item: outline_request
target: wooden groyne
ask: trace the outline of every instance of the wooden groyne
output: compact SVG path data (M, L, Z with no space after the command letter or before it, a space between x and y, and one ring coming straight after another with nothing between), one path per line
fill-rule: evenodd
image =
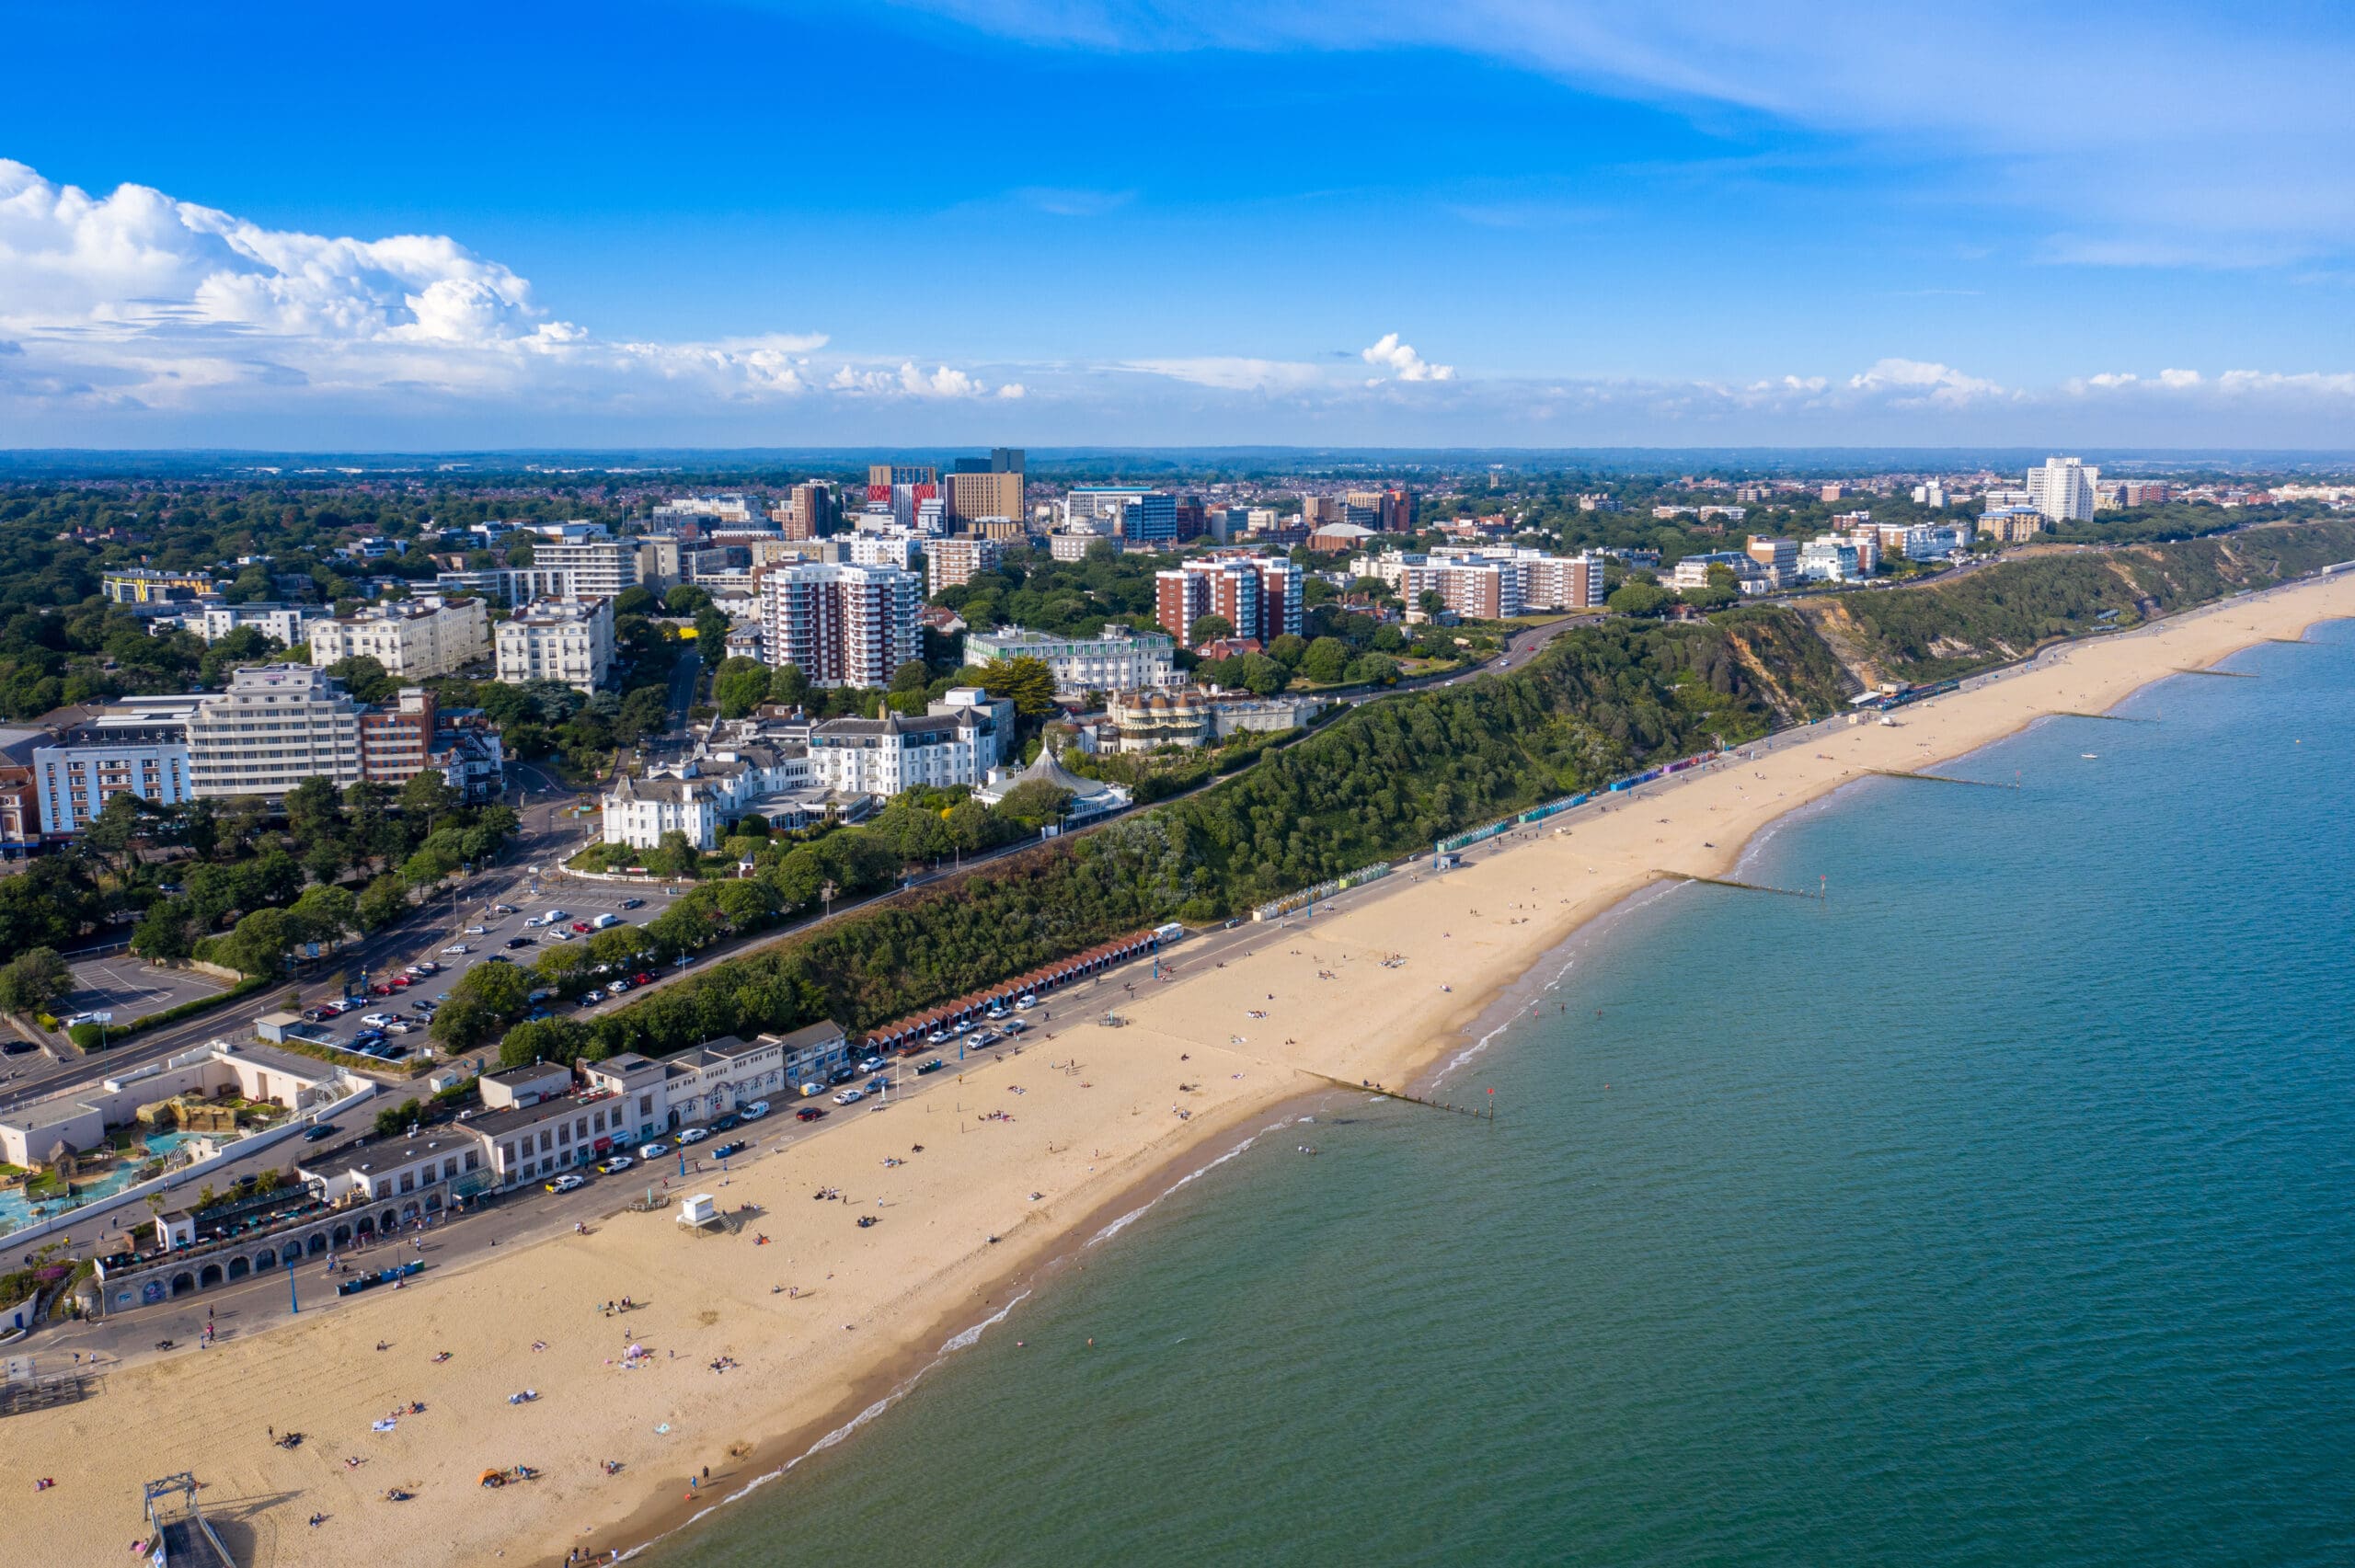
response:
M1875 769L1867 771L1878 776L2006 789L2016 789L2021 786L2016 782L1981 780L1922 772Z
M2161 721L2154 717L2118 715L2108 713L2096 713L2074 710L2055 710L2055 716L2069 716L2103 721L2150 724L2156 724Z
M2234 679L2259 679L2257 673L2206 668L2175 667L2175 672L2181 674Z
M1660 869L1653 874L1661 877L1743 890L1820 900L1826 896L1821 892L1809 893L1800 889L1793 889L1757 884L1733 879L1708 876Z
M1402 1091L1364 1082L1353 1085L1333 1075L1302 1069L1311 1076L1322 1078L1336 1086L1352 1092L1377 1095L1494 1124L1495 1113L1493 1104L1484 1107L1462 1105L1434 1100Z

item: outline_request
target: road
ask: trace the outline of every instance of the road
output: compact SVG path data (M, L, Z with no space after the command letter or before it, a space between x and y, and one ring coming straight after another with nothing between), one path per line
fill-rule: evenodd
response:
M669 684L670 716L671 727L675 731L684 730L703 666L699 648L692 647L680 655L673 665Z

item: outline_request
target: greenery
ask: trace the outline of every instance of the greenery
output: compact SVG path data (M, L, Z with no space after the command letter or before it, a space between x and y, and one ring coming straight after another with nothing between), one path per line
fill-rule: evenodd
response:
M19 1014L38 1013L75 989L70 967L54 949L41 947L22 953L0 967L0 1011Z

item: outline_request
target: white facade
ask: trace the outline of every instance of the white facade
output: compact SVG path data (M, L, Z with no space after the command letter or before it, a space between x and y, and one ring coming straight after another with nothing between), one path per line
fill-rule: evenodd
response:
M487 607L480 598L446 600L437 594L369 606L352 617L324 619L315 624L309 635L312 664L322 669L350 658L368 657L377 659L388 675L410 681L451 673L490 653L490 635Z
M2054 521L2092 521L2097 509L2096 487L2099 469L2086 466L2077 458L2051 457L2042 466L2027 471L2028 500L2047 519Z
M208 646L217 642L237 627L251 626L292 647L302 646L309 639L308 626L329 616L327 607L268 602L250 602L235 605L210 605L184 618L184 625L198 634Z
M697 849L707 850L717 847L720 808L710 785L699 779L655 778L634 780L625 774L603 797L603 842L649 850L659 847L667 832L679 831Z
M204 697L190 713L187 725L191 793L201 797L253 794L279 797L308 777L326 777L340 786L358 782L362 775L358 705L338 682L311 667L274 665L236 670L227 691Z
M1089 691L1136 691L1171 686L1178 681L1174 664L1174 639L1163 632L1138 632L1109 624L1096 638L1061 637L1012 625L994 632L971 632L966 638L966 661L980 666L1028 657L1045 662L1052 673L1059 694L1077 695Z
M922 719L888 712L879 719L835 719L812 727L808 743L811 782L835 791L889 796L916 787L979 786L1000 761L1014 727L1010 703L994 702L977 689L953 690Z
M643 586L658 592L676 578L679 567L678 542L674 539L590 539L536 543L534 546L532 570L568 573L572 596L615 598L629 588Z
M495 628L496 679L508 684L538 680L556 681L592 692L605 681L615 652L612 601L599 596L569 601L549 601L533 604Z

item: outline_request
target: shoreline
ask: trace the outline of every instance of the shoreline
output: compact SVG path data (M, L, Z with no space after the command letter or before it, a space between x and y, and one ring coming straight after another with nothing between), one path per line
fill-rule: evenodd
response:
M2355 612L2355 573L2213 604L2122 636L2069 644L2009 677L1901 710L1900 726L1864 725L1646 786L1591 819L1476 847L1458 871L1391 877L1302 924L1277 925L1213 970L1174 955L1181 974L1122 1001L1127 1029L1068 1022L1011 1058L964 1064L951 1116L938 1096L860 1118L735 1173L726 1202L751 1197L778 1252L753 1252L750 1237L689 1240L663 1216L613 1215L583 1241L561 1237L337 1312L111 1375L111 1399L15 1416L0 1430L0 1454L20 1473L59 1473L83 1541L63 1542L46 1502L9 1512L0 1541L42 1561L114 1559L135 1527L139 1480L201 1462L207 1505L241 1532L247 1568L347 1556L358 1542L391 1565L493 1558L561 1562L569 1544L644 1553L698 1516L766 1484L895 1403L932 1368L1158 1202L1287 1117L1364 1080L1395 1086L1439 1082L1486 1048L1630 900L1731 871L1776 824L1881 770L1955 761L2082 701L2097 712L2183 669ZM583 1305L651 1288L650 1314L620 1329L677 1357L623 1376L581 1334ZM887 1223L861 1232L808 1193L829 1182L875 1196ZM371 1412L421 1393L428 1441L366 1432ZM523 1459L548 1473L530 1489L477 1492L473 1469ZM498 1410L486 1378L548 1390L546 1404ZM304 1449L280 1455L251 1435L272 1420L313 1434ZM120 1452L125 1411L148 1420L147 1459ZM421 1369L416 1349L445 1343L463 1351L454 1368ZM788 1305L775 1291L823 1271L827 1282ZM698 1364L741 1356L742 1376L697 1377ZM389 1514L378 1494L395 1482L419 1494ZM619 1479L586 1479L605 1455L625 1464ZM1190 1104L1159 1112L1175 1078ZM311 1510L327 1512L332 1528L304 1529ZM907 1162L908 1133L933 1140ZM1066 1018L1095 1014L1083 990ZM888 1150L902 1168L873 1174ZM708 1463L708 1488L685 1483Z

